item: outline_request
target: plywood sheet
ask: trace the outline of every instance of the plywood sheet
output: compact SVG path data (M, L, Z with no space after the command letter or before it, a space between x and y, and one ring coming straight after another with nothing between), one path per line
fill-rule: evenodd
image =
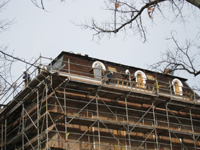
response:
M109 72L110 71L117 72L116 68L112 67L108 67Z

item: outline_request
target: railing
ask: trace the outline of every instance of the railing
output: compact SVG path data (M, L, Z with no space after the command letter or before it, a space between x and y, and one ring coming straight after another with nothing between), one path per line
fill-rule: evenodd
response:
M138 91L159 94L165 94L178 97L184 100L195 101L200 101L200 98L195 89L192 89L188 87L181 87L182 91L178 93L174 90L174 86L172 85L171 81L167 82L165 82L155 79L151 79L139 77L136 81L137 76L136 78L134 75L117 72L113 72L112 76L108 78L106 74L112 71L106 70L102 70L102 68L92 68L91 66L87 66L85 65L72 62L68 59L67 61L63 61L63 57L62 59L52 61L52 59L43 57L40 56L31 66L27 68L27 71L30 75L32 80L34 80L36 76L40 73L44 71L50 72L53 71L65 73L69 76L69 78L74 75L79 76L93 80L95 80L99 81L102 85L106 85L115 86L120 88L124 88L132 90L136 90ZM0 100L1 104L5 105L7 104L16 96L26 88L24 84L23 78L23 73L10 87L8 91L4 94L1 95ZM43 64L42 61L46 61ZM140 81L139 78L143 78ZM54 64L51 63L54 62Z
M98 105L100 109L98 109L98 117L97 116L97 112L95 107L96 103L95 102L91 102L88 106L93 109L86 109L79 113L80 109L81 108L77 108L77 106L78 105L72 105L78 102L79 104L78 106L82 106L88 103L87 101L78 99L67 99L68 103L69 101L69 106L64 106L64 99L61 97L57 97L59 100L60 105L54 101L50 102L47 104L49 109L48 108L49 113L53 112L58 113L64 113L66 109L67 111L67 116L70 117L75 116L79 118L88 118L96 119L99 117L104 123L114 123L127 124L125 123L136 124L137 122L137 126L142 127L148 127L153 128L156 124L159 130L160 129L166 129L168 128L168 124L169 122L170 129L175 132L182 131L183 134L191 134L193 133L192 128L194 129L196 134L200 134L200 129L198 125L200 121L198 120L193 119L193 123L195 123L193 127L190 125L190 120L189 118L177 117L179 116L175 117L183 123L178 123L176 119L172 121L173 115L169 115L170 120L167 124L167 119L165 114L162 114L155 112L156 119L156 123L154 123L154 121L153 112L148 112L146 116L141 121L141 116L147 111L143 110L140 110L133 108L125 108L125 106L107 105L110 109L117 109L118 113L114 116L109 110L105 111L104 106L105 108L105 105L100 103ZM25 128L30 126L32 123L32 127L33 125L31 119L31 117L35 123L36 121L37 117L36 111L31 111L33 112L29 113L30 117L26 115L24 116ZM17 130L20 128L15 127L16 123L20 124L20 118L19 118L11 124L11 125L7 127L7 132L8 130L7 136L12 134L17 136ZM45 103L40 103L42 108L41 107L42 112L41 115L44 114L46 108ZM125 113L126 109L130 112L128 117L128 123L127 121L127 116ZM13 137L11 135L11 139L7 139L11 141ZM54 131L51 127L50 132ZM70 133L71 136L74 133ZM53 140L51 137L49 140ZM59 131L61 133L62 131L63 130ZM75 114L80 113L77 115Z
M26 85L23 78L24 74L22 73L12 85L11 84L7 91L0 95L0 101L1 105L6 105L15 97L25 89L28 85ZM32 82L36 76L41 72L39 71L46 70L46 66L52 66L51 64L51 59L49 58L45 58L40 56L36 61L35 59L35 62L27 68L26 67L26 71L30 76L31 81L29 82ZM43 59L48 60L48 62L50 62L50 63L46 63L41 64L41 60Z

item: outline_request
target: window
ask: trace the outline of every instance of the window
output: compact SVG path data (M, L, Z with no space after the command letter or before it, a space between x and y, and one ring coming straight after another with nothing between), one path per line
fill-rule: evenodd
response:
M147 78L144 72L143 72L139 70L135 72L136 82L137 82L137 86L141 88L145 88L145 86Z
M183 85L182 82L178 79L174 79L172 82L174 93L177 95L182 95L183 93L182 89Z
M95 61L92 65L93 71L94 73L94 77L100 79L102 79L102 75L104 74L104 71L106 71L106 68L104 64L99 61Z
M55 63L52 65L52 69L55 70L57 70L61 68L63 61L63 55L61 58L57 59L55 59ZM49 67L51 66L47 66L47 69L49 72L50 68Z

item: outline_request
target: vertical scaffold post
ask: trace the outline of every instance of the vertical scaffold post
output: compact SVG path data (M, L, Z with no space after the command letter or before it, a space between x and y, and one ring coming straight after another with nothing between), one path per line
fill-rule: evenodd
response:
M42 60L41 62L42 55L41 57L41 52L40 55L39 59L40 61L39 66L41 66Z
M2 121L1 128L1 150L3 150L3 144L4 132L4 125Z
M7 131L7 117L5 120L5 134L4 141L5 139L4 144L4 150L6 150L6 143L7 145L6 141Z
M96 110L98 122L98 138L99 146L99 150L101 150L100 139L100 129L99 120L99 116L98 103L98 98L96 94Z
M172 86L170 81L169 81L170 92L171 100L172 98Z
M66 112L67 114L66 108L67 110L66 104L67 106L66 101L66 90L64 87L64 104L65 118L65 142L66 146L64 147L68 148L68 138L69 134L67 128L67 116Z
M155 110L154 100L152 100L152 106L153 104L152 109L153 113L154 125L156 127L155 130L156 144L156 150L160 149L159 148L158 143L157 128L157 120L155 115L155 111L154 108Z
M24 150L24 135L25 137L24 132L24 116L25 118L24 113L25 115L24 110L24 102L23 100L22 109L22 150Z
M194 100L196 104L197 101L196 98L196 94L194 90L194 88L192 90L194 95L193 102Z
M92 134L93 141L92 145L93 149L96 149L95 138L94 127L92 127L93 136ZM92 120L94 117L92 112L92 114Z
M194 132L193 121L192 117L191 108L189 109L190 117L190 118L192 130L194 143L194 147L196 150L196 142Z
M53 67L52 63L52 61L53 63L52 58L50 58L51 63L50 64L50 71L54 70L53 69L52 67Z
M169 121L168 109L168 105L167 107L168 104L165 104L166 110L167 121L168 125L168 129L170 141L170 149L173 150L171 138L171 131Z
M47 134L46 138L47 142L46 143L47 147L46 145L47 148L45 149L49 149L49 142L47 141L49 141L48 137L49 139L48 134L48 113L49 115L48 108L48 101L47 103L48 97L47 99L48 90L47 83L45 84L46 94L46 136Z
M35 60L35 62L34 66L35 64L34 69L35 67L34 71L36 77L37 74L36 72L37 70L36 61L36 57Z
M52 87L53 83L53 78L51 74L50 79L50 84Z
M129 149L131 149L131 143L130 132L129 128L130 130L129 125L129 120L128 107L127 99L128 95L127 95L125 99L126 111L127 127L128 131L128 139L129 145ZM132 87L131 90L132 92ZM130 94L130 93L129 92L129 94Z
M159 86L158 81L159 80L155 79L156 85L156 91L157 93L155 94L159 95Z
M68 59L68 66L69 78L70 80L70 59Z
M37 130L38 140L37 138L38 142L38 149L40 149L40 139L39 126L40 113L39 106L39 90L37 90Z

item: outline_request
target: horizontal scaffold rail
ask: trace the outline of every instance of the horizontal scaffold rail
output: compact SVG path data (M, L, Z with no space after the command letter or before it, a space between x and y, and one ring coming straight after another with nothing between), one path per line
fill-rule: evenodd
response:
M178 150L187 149L196 149L200 148L200 116L199 112L200 104L196 101L198 95L194 92L190 100L187 96L174 93L170 84L155 80L148 79L144 85L132 80L127 80L119 78L122 74L116 71L107 84L103 78L96 78L88 66L82 65L68 61L66 62L62 61L62 67L55 69L51 63L48 70L43 70L36 75L27 86L14 96L12 100L4 107L0 114L1 132L0 140L1 142L1 149L28 149L32 150L41 149L99 149L143 149L174 149ZM76 65L83 67L88 67L88 73L82 73L72 69Z

